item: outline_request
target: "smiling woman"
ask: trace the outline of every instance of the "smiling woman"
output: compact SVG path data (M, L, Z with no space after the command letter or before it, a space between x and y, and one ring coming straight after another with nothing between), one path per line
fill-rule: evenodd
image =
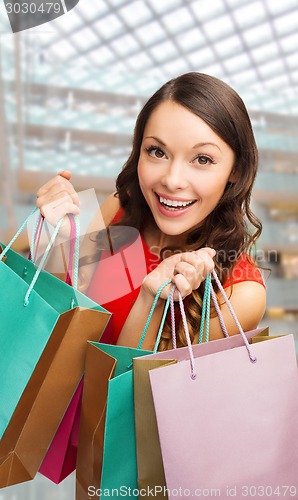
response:
M261 224L250 210L250 197L257 170L258 156L249 116L241 99L236 92L223 82L210 76L198 73L188 73L166 83L148 100L138 117L135 128L132 152L117 179L115 194L108 198L101 208L104 220L117 234L116 240L111 243L120 250L130 245L128 227L136 228L140 234L143 252L137 252L133 257L133 269L125 269L131 273L140 268L140 261L145 258L146 266L141 277L141 284L122 296L103 304L113 315L113 330L109 342L136 347L155 295L161 284L169 279L175 284L185 300L188 324L192 341L197 341L202 308L205 277L216 267L222 283L229 293L233 307L244 329L254 329L262 317L265 306L265 289L260 273L249 256L252 246L261 232ZM70 181L70 172L64 171L39 189L37 203L45 217L54 225L66 213L80 213L77 195ZM99 230L97 237L85 243L81 265L85 278L85 290L95 301L102 295L98 291L108 285L102 278L103 262L107 270L109 260L103 242L106 233ZM143 346L151 350L154 345L165 299L169 293L169 284L162 292ZM171 347L170 321L166 321L159 348L163 350ZM223 336L217 317L213 313L210 323L210 339ZM230 334L239 333L231 320L226 306L222 304L222 312ZM187 344L181 323L178 327L178 347ZM116 269L111 268L104 276L109 276ZM239 258L228 259L231 252ZM121 279L120 274L116 280L119 287ZM177 291L174 296L177 301Z

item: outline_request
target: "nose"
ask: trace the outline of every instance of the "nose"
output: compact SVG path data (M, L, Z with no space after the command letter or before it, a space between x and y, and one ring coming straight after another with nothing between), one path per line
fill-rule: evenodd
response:
M173 161L166 164L166 169L163 173L161 180L161 184L166 187L169 192L174 192L178 190L186 189L188 185L188 182L186 174L186 165L182 162L177 161Z

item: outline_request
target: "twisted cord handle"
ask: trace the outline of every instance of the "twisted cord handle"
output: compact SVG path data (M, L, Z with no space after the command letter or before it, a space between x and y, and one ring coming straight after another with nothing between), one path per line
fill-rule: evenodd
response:
M206 321L206 342L210 341L209 340L210 306L210 300L211 278L211 274L209 274L206 278L205 283L205 287L202 306L201 319L199 336L198 343L202 343L203 341L203 336L205 324Z
M0 253L0 261L1 261L11 247L12 245L21 233L33 215L38 209L36 206L28 216L21 226L17 232L11 240L7 245L4 250Z
M257 360L256 356L254 355L253 354L249 343L242 328L238 319L228 298L224 289L215 271L213 269L212 274L225 301L234 320L238 328L248 352L251 362L256 362Z
M24 300L24 306L28 306L29 302L29 299L35 284L42 269L43 268L48 257L51 249L57 236L64 219L64 217L59 220L59 221L53 233L39 264L39 265L35 273L27 291ZM75 251L74 274L74 280L73 287L77 290L78 278L78 271L79 249L79 222L76 216L73 216L75 221L76 227Z
M162 291L167 285L171 283L171 279L169 279L161 285L158 290L156 294L152 305L149 314L144 328L138 345L136 349L141 349L148 329L150 323L156 306L158 300ZM165 304L166 312L165 310L162 318L163 322L164 323L166 315L170 300L167 300ZM163 323L159 330L157 337L159 336L159 338L160 338L163 326ZM158 347L157 340L154 349Z
M179 291L180 290L176 290L178 291L179 304L181 313L181 316L183 324L187 342L190 358L191 373L191 377L194 381L196 378L195 366L193 350L190 338L187 322L182 297Z

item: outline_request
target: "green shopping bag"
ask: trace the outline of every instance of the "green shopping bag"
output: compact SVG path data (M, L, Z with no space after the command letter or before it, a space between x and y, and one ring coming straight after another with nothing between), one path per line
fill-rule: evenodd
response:
M76 500L86 500L90 495L94 497L99 496L100 491L112 496L112 490L117 491L119 496L121 492L137 488L137 469L136 446L134 414L134 397L132 363L133 359L153 352L141 349L156 303L162 290L170 280L161 287L156 296L144 329L139 345L136 349L93 342L88 342L84 383L81 419L76 472ZM170 296L166 303L153 353L157 350L169 303Z
M32 212L16 235L0 255L0 281L1 285L0 306L0 346L0 487L25 481L34 477L83 374L87 340L99 340L111 315L106 310L70 286L41 269L59 231L60 223L56 228L43 257L38 267L12 250L10 246L28 222Z

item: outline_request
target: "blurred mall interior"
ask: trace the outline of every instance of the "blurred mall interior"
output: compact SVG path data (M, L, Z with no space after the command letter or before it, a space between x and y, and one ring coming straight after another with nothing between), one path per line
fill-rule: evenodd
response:
M130 152L133 127L138 111L147 98L168 79L188 71L199 71L221 78L237 90L249 110L260 154L260 165L253 195L253 208L263 223L263 234L257 245L257 260L261 266L271 268L271 272L264 271L267 287L267 310L262 324L270 326L272 334L293 333L298 342L298 56L298 0L81 0L70 12L46 24L12 35L3 4L0 11L1 49L0 122L1 165L0 190L0 240L7 243L34 205L36 190L54 174L66 168L73 172L73 182L78 191L94 187L99 201L114 189L114 181ZM62 485L47 496L37 494L35 481L30 490L30 498L69 498ZM0 500L29 498L29 492L19 497L20 486L1 491ZM29 243L24 235L16 245L17 250L26 251Z

